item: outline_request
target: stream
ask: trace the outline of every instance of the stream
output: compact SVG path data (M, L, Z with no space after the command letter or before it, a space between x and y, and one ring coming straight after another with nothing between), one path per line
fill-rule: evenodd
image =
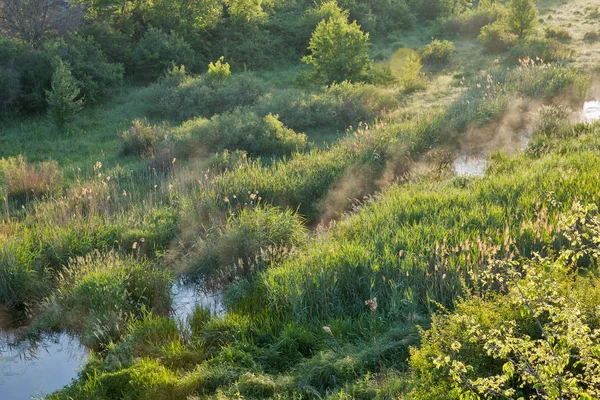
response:
M14 330L0 326L0 400L28 400L45 394L49 394L71 383L85 363L89 355L89 350L80 343L78 339L66 333L42 336L41 340L33 341L16 341L17 336ZM171 317L184 324L188 316L192 314L196 305L202 305L210 310L213 315L222 315L225 311L221 296L204 293L197 285L178 280L171 287L172 310Z
M489 154L494 150L499 149L492 146L490 142L487 146L482 146L460 151L452 164L452 168L456 176L471 177L481 177L485 175L489 161ZM581 116L581 122L592 122L600 119L600 101L596 100L592 100L584 103ZM524 131L518 134L516 146L520 152L525 150L531 138L531 133ZM514 145L509 149L505 147L506 150L514 150Z

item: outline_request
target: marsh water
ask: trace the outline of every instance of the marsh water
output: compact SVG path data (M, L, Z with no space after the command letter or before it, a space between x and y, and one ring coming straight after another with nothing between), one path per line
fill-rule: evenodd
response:
M89 356L89 350L80 343L78 339L66 333L42 336L38 341L23 340L19 341L16 331L0 326L0 400L28 400L61 389L75 379ZM178 280L171 288L172 308L172 318L183 323L193 313L195 306L200 305L209 309L214 315L220 315L225 312L221 296L217 294L207 294L196 285Z
M23 400L50 393L67 385L75 377L88 356L88 350L76 339L65 333L45 336L36 341L23 341L14 343L15 337L12 333L4 331L0 335L0 399L5 400Z
M504 147L507 151L506 145L498 147L490 144L487 146L484 145L476 148L472 148L461 151L454 160L452 166L455 175L460 176L479 177L484 176L488 166L490 152ZM596 100L592 100L584 103L581 116L581 121L586 122L590 122L600 120L600 101ZM531 137L529 131L524 131L517 135L516 142L510 145L511 149L517 149L522 152L526 149Z

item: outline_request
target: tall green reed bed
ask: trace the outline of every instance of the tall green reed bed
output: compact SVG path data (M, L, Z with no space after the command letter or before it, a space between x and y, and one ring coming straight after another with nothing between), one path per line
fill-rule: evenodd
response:
M133 326L122 342L108 346L104 358L89 363L79 381L54 396L76 398L185 398L190 395L205 398L312 398L328 396L335 398L393 398L407 393L412 385L401 374L408 369L409 346L418 346L420 335L414 325L428 326L431 314L438 310L452 310L459 298L507 292L508 282L496 278L506 263L538 254L549 254L569 243L556 221L577 201L598 204L599 146L597 126L578 127L570 137L561 139L565 145L557 152L511 158L495 155L486 178L477 179L450 178L444 181L428 180L389 187L362 210L316 238L290 258L246 280L231 284L226 292L230 312L215 318L200 307L178 334L165 319L151 315Z

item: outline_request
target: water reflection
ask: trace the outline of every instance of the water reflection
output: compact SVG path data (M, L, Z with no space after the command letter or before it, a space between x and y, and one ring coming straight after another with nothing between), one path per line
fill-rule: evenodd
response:
M26 341L15 343L13 335L5 332L0 334L0 396L2 400L24 400L43 394L47 394L59 389L70 383L74 379L88 357L88 350L75 339L66 334L60 334L45 336L36 342Z
M196 307L200 305L210 310L213 315L221 315L226 311L223 302L222 295L218 294L211 294L204 291L196 284L184 282L183 280L179 280L171 287L172 311L173 319L183 322L191 315Z

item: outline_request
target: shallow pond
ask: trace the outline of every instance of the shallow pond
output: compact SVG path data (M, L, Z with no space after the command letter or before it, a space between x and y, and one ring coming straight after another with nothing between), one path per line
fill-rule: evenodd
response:
M15 342L15 333L4 330L0 326L0 400L27 400L43 394L48 394L69 384L75 378L88 357L89 351L75 338L65 333L44 336L37 342L27 341ZM204 293L197 285L177 281L171 288L172 304L172 317L183 323L198 304L207 308L215 315L220 315L225 312L221 296Z
M589 101L584 103L583 112L583 120L589 122L594 121L600 119L600 101L595 100Z
M0 332L0 399L5 400L23 400L44 394L48 394L63 387L68 384L74 379L88 357L88 350L75 339L66 334L60 334L42 337L38 342L26 341L15 344L10 343L15 339L9 334Z

